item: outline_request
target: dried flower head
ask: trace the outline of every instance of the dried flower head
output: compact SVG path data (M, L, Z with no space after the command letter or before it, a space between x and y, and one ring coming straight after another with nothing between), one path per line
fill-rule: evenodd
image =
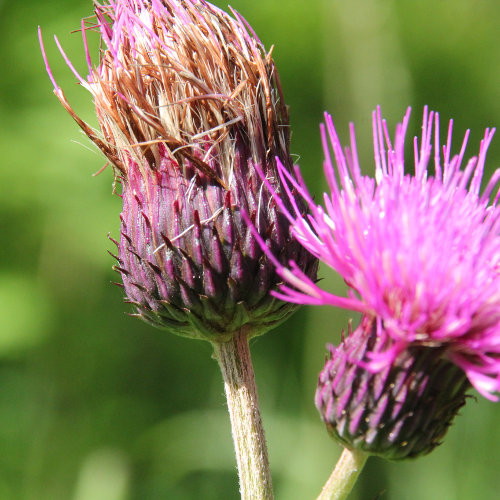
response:
M281 280L242 219L242 211L247 213L271 249L284 260L295 258L306 274L314 276L316 261L299 245L290 240L289 224L261 183L257 170L265 172L267 177L278 179L275 157L279 157L286 169L290 166L288 114L274 62L243 18L233 10L234 18L205 1L178 0L110 0L95 7L95 21L90 27L81 22L89 73L86 79L80 76L57 43L69 66L94 99L100 131L96 132L75 113L49 71L58 98L88 136L107 156L122 184L123 210L117 269L121 274L128 301L136 306L138 316L181 335L224 341L243 326L256 336L290 315L294 307L268 294ZM103 46L98 67L92 67L87 42L87 30L99 30ZM277 180L272 184L279 192L280 186Z
M373 114L375 178L362 175L357 153L353 125L350 131L351 147L342 148L330 116L326 115L326 126L321 127L325 156L324 171L331 192L323 196L324 206L316 204L309 193L297 168L293 177L285 167L279 169L288 193L286 202L295 203L292 188L309 207L310 215L303 215L299 204L289 211L283 198L276 194L283 212L289 218L295 238L314 255L341 275L349 287L348 297L344 297L324 291L293 262L287 267L275 261L278 271L287 283L275 296L295 303L332 305L362 312L363 318L360 327L346 337L337 349L333 349L319 380L316 403L329 429L348 446L394 458L403 458L428 452L438 443L455 414L463 403L466 389L472 384L484 397L495 400L500 387L500 215L498 204L500 171L496 171L481 192L485 158L494 130L486 130L477 157L472 158L462 167L468 136L467 132L459 154L451 156L452 122L449 127L446 144L440 147L438 114L424 110L422 138L414 141L415 166L412 176L404 168L404 145L410 111L397 126L393 143L379 109Z

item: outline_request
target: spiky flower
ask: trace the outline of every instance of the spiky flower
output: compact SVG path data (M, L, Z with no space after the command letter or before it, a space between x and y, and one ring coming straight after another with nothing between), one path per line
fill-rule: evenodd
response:
M316 399L319 410L329 429L348 446L394 458L413 456L430 451L441 438L464 399L465 390L471 385L487 398L493 399L500 388L500 211L497 205L500 171L496 171L481 192L485 155L495 130L486 130L478 155L462 166L468 136L467 132L458 156L451 156L452 126L450 122L446 144L440 148L438 115L424 109L422 139L414 141L415 166L411 175L404 165L404 145L410 111L397 126L393 143L379 109L373 114L375 178L362 175L357 154L354 129L351 125L351 145L343 151L330 115L321 130L326 159L324 169L331 193L323 195L324 207L314 202L297 170L293 177L285 167L279 169L282 180L299 193L312 214L304 216L298 206L290 212L281 197L281 208L291 222L295 238L313 254L341 275L349 287L348 295L344 297L323 290L293 263L288 268L276 262L280 274L287 282L275 296L295 303L332 305L362 312L362 325L347 336L337 349L333 349L320 378Z
M82 27L89 73L86 78L81 77L65 57L81 84L93 96L101 132L97 133L77 116L54 80L55 93L86 134L107 156L122 184L123 210L116 269L120 272L127 297L142 318L178 334L218 341L228 340L233 333L245 326L251 336L264 332L289 315L295 307L268 294L281 280L242 219L243 211L248 214L271 250L283 260L295 259L307 275L314 277L316 261L296 242L290 241L289 224L261 183L258 171L275 180L272 187L280 191L275 158L279 157L286 170L290 165L288 114L274 62L243 18L233 10L234 18L203 0L110 0L95 7L96 24ZM99 30L103 46L98 67L92 67L85 35L90 28Z

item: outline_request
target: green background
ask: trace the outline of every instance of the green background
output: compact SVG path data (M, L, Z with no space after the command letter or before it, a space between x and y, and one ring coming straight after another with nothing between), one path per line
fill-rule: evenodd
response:
M0 2L0 239L0 500L79 500L238 499L235 465L220 375L208 343L191 341L158 331L126 315L121 290L109 283L117 278L106 250L113 248L105 235L118 236L120 200L111 194L111 172L91 177L105 162L58 103L44 69L37 41L37 25L41 25L54 74L78 113L94 123L91 99L75 82L51 39L56 32L77 68L86 71L79 33L70 34L91 11L91 0ZM424 103L441 112L442 125L452 116L455 120L455 139L458 144L466 128L472 128L469 155L475 154L485 127L500 125L500 4L497 0L347 1L236 1L232 3L251 23L268 48L272 43L292 115L293 147L313 192L319 195L324 187L321 173L322 157L318 129L325 108L331 112L343 139L350 120L356 123L361 160L367 173L372 172L370 111L379 103L393 128L409 104L414 108L411 135L418 133ZM322 366L326 342L337 342L350 313L327 308L304 308L279 328L251 343L277 499L315 499L341 451L338 445L329 439L312 403L317 375ZM480 398L470 400L440 448L428 456L412 462L387 463L375 458L369 461L351 499L374 500L379 493L384 500L498 500L500 488L500 406ZM500 137L495 137L486 163L490 173L500 165ZM322 268L323 286L343 294L343 284L333 274Z

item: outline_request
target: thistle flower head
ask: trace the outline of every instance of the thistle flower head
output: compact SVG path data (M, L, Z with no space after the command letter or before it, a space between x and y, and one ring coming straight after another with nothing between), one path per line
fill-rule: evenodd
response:
M316 405L330 433L348 447L392 459L415 457L429 452L440 443L454 417L465 401L467 391L472 385L488 399L496 399L494 393L500 391L500 212L498 205L500 171L496 171L481 192L485 158L494 130L486 130L477 155L464 164L467 134L458 155L451 155L452 125L450 121L446 143L441 147L439 136L439 116L425 108L421 139L414 139L414 166L412 173L405 168L404 145L410 110L398 126L392 140L379 109L373 114L375 177L362 175L357 153L353 125L350 131L351 147L342 148L330 115L321 129L325 155L324 171L330 191L319 206L311 197L297 167L294 176L283 166L278 168L287 193L286 199L274 192L282 211L289 219L295 239L315 256L340 274L349 287L348 297L342 297L323 290L292 261L287 267L273 260L285 282L275 296L295 303L332 305L362 312L361 325L343 339L337 349L330 345L330 355L320 375L316 395ZM310 214L305 216L294 192L307 204Z
M234 18L203 0L110 0L95 7L95 21L90 27L81 21L89 74L82 78L59 48L82 85L94 98L100 133L80 119L70 106L47 66L58 98L84 131L109 159L122 186L123 208L117 270L121 273L128 300L136 306L139 316L182 335L221 341L229 339L233 332L245 326L254 335L265 331L289 314L294 308L267 293L281 281L242 218L243 211L248 214L271 249L285 259L298 259L307 275L314 275L315 261L298 243L289 242L288 222L261 184L257 170L277 179L276 156L286 167L290 165L288 115L274 61L243 18L233 10ZM95 68L91 63L87 42L88 29L99 31L102 45L99 63ZM281 187L276 179L273 186L279 191Z
M323 197L324 205L315 204L297 170L295 178L284 168L279 169L282 180L298 192L309 207L310 215L303 215L298 205L290 212L281 198L282 209L291 221L295 238L314 255L341 275L350 288L347 298L324 291L292 263L289 268L278 264L280 274L292 286L284 285L276 296L297 303L333 305L359 311L383 325L377 331L385 348L367 352L367 366L375 372L392 363L401 352L419 346L440 350L443 357L461 368L472 385L482 394L491 399L500 388L500 210L497 205L500 171L496 171L481 191L486 152L495 130L486 130L477 155L464 163L468 132L458 154L451 155L452 121L444 145L439 142L439 114L424 110L421 140L414 139L414 168L405 167L404 146L410 111L398 125L393 140L379 109L373 115L375 177L362 175L358 159L353 125L350 148L342 148L330 116L326 115L326 125L321 128L325 155L324 169L330 192Z

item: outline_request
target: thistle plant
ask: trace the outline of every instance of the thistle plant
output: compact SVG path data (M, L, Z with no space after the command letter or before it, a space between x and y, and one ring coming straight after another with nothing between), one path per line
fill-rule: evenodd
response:
M369 455L377 455L393 460L417 457L430 452L440 443L453 419L466 400L467 391L473 387L486 398L496 401L500 386L500 210L498 206L500 170L496 171L481 192L481 187L486 155L494 130L486 130L477 155L463 165L468 136L467 132L458 154L452 156L452 121L449 126L446 142L442 147L439 136L439 115L424 109L421 139L414 139L414 168L411 174L405 166L404 149L410 109L396 129L393 142L379 108L373 115L373 136L375 159L375 177L362 175L357 153L354 126L350 130L350 146L343 150L330 115L321 129L325 156L324 170L330 192L323 195L324 206L317 204L309 193L297 167L294 176L283 166L278 166L288 197L284 198L275 192L281 210L288 218L295 238L315 256L342 276L349 287L347 296L336 295L322 289L293 262L286 266L275 260L278 271L286 283L273 296L299 304L329 305L361 312L360 325L352 331L351 326L338 347L330 346L326 363L320 374L316 395L316 405L329 433L345 447L345 451L318 499L342 499L346 497ZM307 205L311 215L304 215L300 203L291 212L286 205L296 201L295 191Z
M298 306L268 294L283 281L243 218L246 213L271 252L283 262L293 259L309 278L315 280L316 259L290 236L289 223L268 190L264 189L258 172L263 172L277 193L282 190L277 167L277 157L283 170L291 168L288 115L274 61L245 20L233 10L233 17L203 0L111 0L103 4L95 4L95 19L81 25L89 75L81 77L55 38L59 49L81 86L88 90L94 101L99 127L98 132L78 116L55 81L43 50L47 68L59 101L114 167L116 181L121 184L123 207L115 267L120 274L127 301L134 307L134 314L159 327L179 335L210 341L223 374L237 456L242 499L272 499L271 477L247 339L267 331L288 317ZM92 65L86 32L98 30L102 45L98 65Z
M346 499L369 454L395 460L420 457L438 447L472 388L493 401L500 389L500 266L499 169L481 190L486 153L495 130L486 130L477 155L464 164L468 132L457 155L452 155L452 121L444 145L440 143L438 114L424 110L421 139L414 139L414 168L410 174L405 167L404 150L410 110L397 126L393 141L379 109L373 114L375 177L361 175L353 125L350 130L351 145L343 150L330 115L321 129L325 158L324 169L329 189L320 205L313 199L290 155L288 113L274 61L245 20L234 10L231 16L203 0L112 0L95 6L95 20L82 21L81 29L88 69L86 78L78 73L55 38L60 51L79 82L93 97L99 129L93 128L76 114L53 76L41 44L53 90L63 106L112 165L123 203L115 267L134 315L172 333L211 342L224 379L243 499L272 499L273 490L248 341L286 319L300 304L327 305L353 310L362 316L356 328L349 326L338 347L331 346L319 378L315 402L329 433L346 448L318 499ZM318 259L337 272L348 284L346 297L323 290L315 279ZM89 30L99 32L101 47L98 65L92 65L87 38Z

